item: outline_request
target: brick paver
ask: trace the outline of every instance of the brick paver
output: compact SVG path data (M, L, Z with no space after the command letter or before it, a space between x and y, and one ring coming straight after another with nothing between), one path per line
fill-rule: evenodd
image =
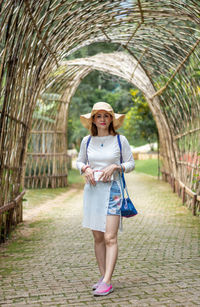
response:
M99 278L93 250L93 241L90 231L81 227L82 211L82 191L76 190L68 196L53 200L49 210L45 209L29 227L30 233L27 237L17 237L16 241L0 247L1 254L0 269L1 278L0 283L0 306L6 307L29 306L93 306L97 307L110 306L161 306L200 306L200 272L199 243L200 235L199 218L192 216L190 211L181 205L181 200L172 192L170 187L167 183L159 182L152 177L131 172L127 177L130 193L134 199L139 212L138 216L124 221L124 232L119 234L119 254L118 261L113 278L114 292L106 297L92 297L91 285Z

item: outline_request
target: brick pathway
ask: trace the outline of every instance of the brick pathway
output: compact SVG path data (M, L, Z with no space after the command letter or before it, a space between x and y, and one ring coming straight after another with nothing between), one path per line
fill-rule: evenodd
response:
M130 193L134 197L136 205L139 211L139 216L124 221L124 232L119 234L119 257L113 279L115 291L107 297L102 297L93 298L90 285L98 278L98 272L94 257L92 237L90 231L81 227L82 191L76 190L52 201L51 208L43 210L34 222L29 224L27 236L22 235L17 237L16 241L0 247L1 254L0 269L0 306L77 306L92 306L96 307L105 306L136 306L140 307L147 306L200 306L200 265L199 250L200 226L199 219L191 215L190 211L183 207L179 198L171 192L171 188L167 183L159 182L154 178L136 173L127 175Z

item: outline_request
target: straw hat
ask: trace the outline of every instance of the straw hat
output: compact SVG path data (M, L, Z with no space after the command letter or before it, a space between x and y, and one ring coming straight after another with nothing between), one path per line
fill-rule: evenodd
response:
M113 122L113 126L115 130L116 130L122 126L125 116L125 114L120 114L114 113L113 108L108 103L104 102L98 102L96 103L95 103L92 109L91 113L88 113L80 116L81 123L82 123L84 127L90 130L92 125L92 118L98 111L102 110L108 112L111 116L112 114Z

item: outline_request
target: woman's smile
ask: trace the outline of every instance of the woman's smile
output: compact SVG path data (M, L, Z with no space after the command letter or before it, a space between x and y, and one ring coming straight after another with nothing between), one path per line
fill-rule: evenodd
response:
M107 112L103 110L101 110L97 112L94 117L93 122L96 126L98 131L98 135L99 135L103 132L104 135L106 132L106 135L110 133L108 133L109 126L112 121L112 116Z

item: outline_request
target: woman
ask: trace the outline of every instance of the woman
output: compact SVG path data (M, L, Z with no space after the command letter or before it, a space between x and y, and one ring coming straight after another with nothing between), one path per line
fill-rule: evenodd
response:
M117 138L117 134L116 130L122 125L125 115L123 114L115 114L111 106L104 102L97 102L93 107L91 113L79 116L83 126L90 130L91 135L84 137L81 144L79 155L77 161L77 167L81 173L85 175L86 183L84 190L84 209L83 226L91 229L94 237L95 253L101 277L97 283L93 285L94 296L106 295L112 292L113 288L111 283L111 279L115 266L118 254L117 235L120 223L121 193L119 179L119 175L121 171L121 165L126 173L134 170L134 161L130 146L126 138L121 135L120 139L122 147L123 164L120 164L120 150Z

